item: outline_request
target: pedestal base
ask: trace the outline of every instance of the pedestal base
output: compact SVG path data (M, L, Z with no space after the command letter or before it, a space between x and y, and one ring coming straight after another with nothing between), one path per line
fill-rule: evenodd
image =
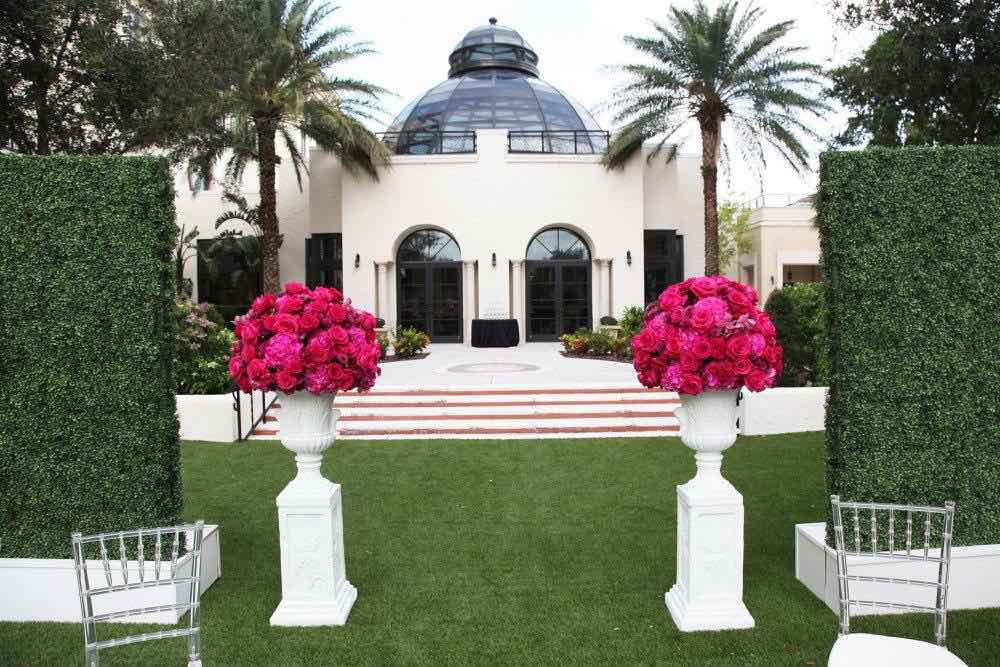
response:
M755 623L742 600L743 580L743 530L744 513L741 494L720 476L705 474L703 468L695 478L677 488L677 572L676 583L665 596L665 603L676 626L681 632L753 628ZM701 464L711 463L704 454L699 454Z
M715 605L699 608L688 607L686 602L687 596L677 583L664 595L664 601L674 623L681 632L704 631L714 631L730 629L747 629L755 627L755 622L745 605L741 602L734 605Z
M340 593L333 602L305 601L294 601L282 600L270 618L270 626L308 626L345 625L349 614L358 595L357 589L345 580Z

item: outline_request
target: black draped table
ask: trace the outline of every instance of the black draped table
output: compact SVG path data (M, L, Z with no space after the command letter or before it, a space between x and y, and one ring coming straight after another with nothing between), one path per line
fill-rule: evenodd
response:
M510 347L519 345L519 336L518 323L516 319L472 319L471 343L472 347Z

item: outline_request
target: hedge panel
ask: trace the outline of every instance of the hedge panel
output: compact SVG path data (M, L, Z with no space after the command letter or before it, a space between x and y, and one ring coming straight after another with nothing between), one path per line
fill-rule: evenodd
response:
M826 427L828 492L853 500L941 504L948 499L957 501L956 544L1000 544L1000 273L1000 147L942 147L832 152L822 155L818 209L828 309L830 388Z
M176 324L172 316L173 284L170 257L176 234L172 184L164 161L147 157L4 156L0 156L0 363L0 531L0 556L70 558L70 532L92 532L167 524L177 520L181 506L178 429L175 411L173 363Z

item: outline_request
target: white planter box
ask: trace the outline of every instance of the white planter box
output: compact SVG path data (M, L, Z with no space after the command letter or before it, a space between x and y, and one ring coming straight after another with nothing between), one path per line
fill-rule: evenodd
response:
M251 395L240 392L241 411L240 416L242 424L237 424L237 413L234 409L232 394L200 395L176 395L177 412L180 424L180 438L184 440L195 440L215 442L234 442L238 440L240 429L246 433L251 425L251 398L253 402L254 416L259 416L261 409L261 392L256 391ZM265 406L273 397L274 393L268 393L264 396Z
M952 546L952 567L950 575L948 601L948 609L970 609L1000 606L1000 545ZM825 523L796 524L795 531L795 575L808 589L834 611L839 612L839 597L835 549L825 545ZM852 574L872 576L937 580L937 563L925 562L875 560L870 558L848 556L848 571ZM933 588L864 582L851 582L852 597L902 603L933 605L935 592ZM858 610L855 606L852 610L852 615L879 613L903 613L882 608L875 611L868 609Z
M827 387L783 387L767 389L761 392L750 392L742 389L738 412L740 431L742 435L764 435L824 430Z
M80 622L81 618L78 588L73 559L2 558L0 565L0 621L29 621ZM130 608L158 606L186 602L189 598L189 585L180 584L175 586L154 587L99 595L94 598L95 612L101 613ZM203 535L201 572L201 588L204 593L221 575L220 536L218 526L206 524ZM182 614L175 612L162 612L121 619L122 623L149 623L176 624ZM92 581L104 581L103 564L98 560L87 560L88 573ZM178 558L179 577L189 576L191 564L188 554ZM121 583L117 562L111 564L114 583ZM153 562L147 562L145 566L147 579L154 579ZM138 571L138 563L130 560L129 567L132 574Z

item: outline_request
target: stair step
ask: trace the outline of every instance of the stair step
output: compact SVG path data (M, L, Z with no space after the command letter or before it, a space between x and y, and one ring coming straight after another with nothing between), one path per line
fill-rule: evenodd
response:
M345 413L337 420L341 422L360 421L421 421L444 420L461 420L465 421L507 419L601 419L643 417L674 417L673 410L640 410L622 409L617 406L610 410L576 411L565 412L531 411L500 411L487 413L475 412L468 413L461 409L451 412L423 413L415 414L411 413L395 414L389 411L374 413Z
M605 426L566 426L544 427L489 427L425 428L394 430L384 429L345 429L339 432L340 437L362 437L380 435L390 435L400 437L406 437L426 435L495 435L518 434L547 434L554 435L599 433L603 434L614 433L675 433L679 431L679 425L609 425Z

